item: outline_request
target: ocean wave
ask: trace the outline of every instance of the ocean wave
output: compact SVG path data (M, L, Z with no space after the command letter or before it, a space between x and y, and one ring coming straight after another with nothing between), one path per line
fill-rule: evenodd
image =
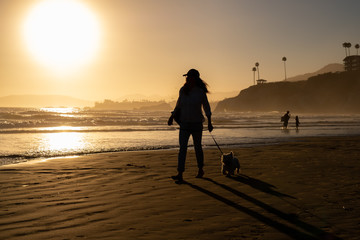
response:
M162 124L166 125L168 114L166 113L156 112L149 114L148 112L120 111L81 111L79 110L67 112L51 112L39 109L22 109L12 108L8 109L0 108L0 129L29 128L54 127L57 126L81 126L85 127L90 126L127 126L131 125L140 126L157 125Z
M0 109L0 165L29 161L40 158L62 157L98 153L132 151L167 149L178 148L178 136L176 132L179 128L179 125L167 126L169 113L165 112L117 111L86 111L82 110L53 112L37 109ZM360 115L306 115L300 116L300 131L295 130L295 124L294 117L291 118L289 127L286 131L281 129L280 113L214 113L212 117L214 128L213 134L221 147L247 146L257 144L267 144L285 140L289 137L293 138L309 136L352 134L360 134ZM204 147L216 147L206 128L205 122L203 141ZM193 143L189 139L189 144Z
M76 156L80 156L89 154L110 153L122 152L135 151L161 150L174 149L178 147L175 145L164 145L160 146L153 146L131 147L115 148L90 150L74 151L58 152L60 151L50 152L35 152L19 154L0 155L0 166L3 165L13 164L17 163L26 162L37 159L43 159L61 157Z
M132 127L126 128L128 127L118 128L100 128L78 127L74 127L63 126L59 127L55 127L37 128L31 128L9 129L0 129L0 134L24 134L22 133L28 134L33 133L31 134L44 133L56 133L69 132L86 133L105 132L103 133L110 132L129 132L140 131L138 132L147 131L164 131L175 130L175 128L170 128L166 126L162 127L163 126L143 127Z
M83 110L75 109L74 111L56 112L49 111L45 109L29 109L7 108L0 108L0 133L23 133L27 132L32 133L36 132L35 128L47 128L63 126L67 126L88 128L92 131L95 131L90 128L96 128L100 129L105 127L114 128L114 131L125 131L116 129L127 127L128 131L132 131L132 127L136 131L138 127L151 130L154 126L161 128L161 126L166 127L169 113L165 112L122 111L105 111ZM270 112L268 113L213 113L213 125L219 128L271 128L281 125L279 113ZM359 125L360 119L360 115L302 115L300 119L301 126L330 126L354 126ZM294 123L294 116L289 121Z

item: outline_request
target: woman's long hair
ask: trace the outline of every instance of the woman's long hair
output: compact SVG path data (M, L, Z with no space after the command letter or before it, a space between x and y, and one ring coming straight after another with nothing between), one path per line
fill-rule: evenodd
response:
M196 86L202 89L205 93L209 93L208 86L208 84L203 80L199 77L200 78L196 78L195 81ZM185 93L187 96L190 90L190 84L186 81L183 87Z

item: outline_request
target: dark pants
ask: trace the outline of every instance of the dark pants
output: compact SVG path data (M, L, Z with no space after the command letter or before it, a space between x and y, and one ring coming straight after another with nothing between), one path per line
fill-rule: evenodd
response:
M187 151L189 137L192 135L195 152L197 161L198 168L202 170L204 163L204 158L201 141L202 143L202 132L203 128L202 123L183 123L185 124L180 124L179 141L180 148L178 156L178 172L181 173L185 171L185 163Z

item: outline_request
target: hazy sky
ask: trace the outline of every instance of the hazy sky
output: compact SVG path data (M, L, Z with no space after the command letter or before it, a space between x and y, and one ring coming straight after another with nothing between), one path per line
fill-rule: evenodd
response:
M360 43L360 13L360 0L205 0L78 0L94 15L99 27L99 40L98 47L90 61L71 70L55 71L45 64L37 61L25 43L24 36L24 24L31 9L42 1L30 0L0 0L0 97L15 94L56 94L72 96L89 100L115 99L127 94L136 94L168 96L177 94L184 81L182 75L190 68L197 68L213 92L239 91L253 84L253 67L256 61L260 63L260 77L269 81L279 81L284 79L283 56L287 57L287 77L314 71L330 63L342 63L346 51L342 47L342 42ZM356 51L353 46L350 51L355 55Z

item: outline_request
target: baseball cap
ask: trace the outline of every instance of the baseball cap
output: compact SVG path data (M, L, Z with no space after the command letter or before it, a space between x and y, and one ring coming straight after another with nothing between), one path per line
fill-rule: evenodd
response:
M200 76L200 74L198 70L194 69L190 69L186 74L183 74L183 76L191 76L199 78Z

